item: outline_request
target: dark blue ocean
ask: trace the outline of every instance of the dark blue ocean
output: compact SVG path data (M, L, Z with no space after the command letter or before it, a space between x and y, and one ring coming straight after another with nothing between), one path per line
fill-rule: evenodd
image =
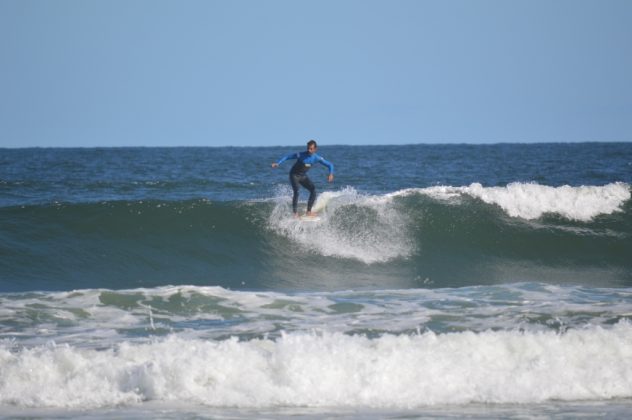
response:
M288 174L291 160L274 170L270 163L305 146L249 148L178 148L0 149L0 416L136 418L233 418L538 417L619 417L632 410L632 143L345 146L320 144L319 154L335 164L335 182L327 183L327 168L317 165L308 172L318 189L319 223L293 219ZM300 205L303 212L308 192L301 191Z

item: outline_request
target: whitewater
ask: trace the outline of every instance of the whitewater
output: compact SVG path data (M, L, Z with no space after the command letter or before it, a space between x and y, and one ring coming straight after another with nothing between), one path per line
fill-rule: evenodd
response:
M630 186L621 182L600 186L585 186L573 187L566 185L555 187L530 183L521 183L515 182L503 187L484 187L478 182L465 187L438 186L426 188L404 190L393 193L388 196L400 196L416 193L447 200L453 199L463 195L467 195L478 198L487 203L499 206L510 216L530 220L536 219L548 213L558 215L570 220L589 221L600 215L622 211L621 205L630 198Z
M98 408L151 401L182 401L216 407L268 408L279 407L364 407L406 409L449 404L486 403L536 403L552 400L573 401L631 397L632 386L632 327L626 318L632 311L628 291L603 290L598 293L585 289L519 283L510 287L397 291L306 293L236 292L217 287L205 288L189 286L113 291L87 290L50 294L41 292L2 297L3 319L10 318L23 325L22 338L4 339L0 352L0 404L29 407ZM33 308L37 308L42 320L32 320Z
M190 340L172 336L162 341L143 344L122 344L111 350L103 351L51 345L13 353L3 348L0 354L3 377L1 387L2 403L31 407L90 408L131 404L153 400L187 402L215 407L267 408L278 407L364 407L408 409L440 404L495 403L538 403L551 400L575 401L631 397L632 377L632 328L626 323L610 329L573 330L561 335L555 333L497 332L403 335L389 335L374 339L331 333L306 333L284 334L279 339L257 339L241 342L235 337L221 341Z
M625 417L632 407L632 145L623 143L492 145L321 146L319 152L337 166L336 183L326 184L326 171L315 168L309 174L319 190L320 223L304 223L293 218L287 173L268 168L280 156L305 147L233 148L0 149L0 417L83 418L223 418L562 417ZM307 193L302 192L300 204L303 210Z

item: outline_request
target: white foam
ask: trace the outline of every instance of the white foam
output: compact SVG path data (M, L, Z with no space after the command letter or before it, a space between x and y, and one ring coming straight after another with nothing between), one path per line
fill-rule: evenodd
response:
M278 198L276 206L269 218L269 227L275 232L283 235L307 249L323 255L354 259L370 264L408 257L413 251L413 242L408 234L405 217L390 203L386 203L382 200L376 201L374 196L359 194L354 188L348 187L340 191L322 193L320 201L327 206L321 206L319 215L321 219L319 223L307 225L292 218L289 203L289 197L285 195ZM355 210L345 212L345 208Z
M409 408L441 404L494 403L535 403L550 400L596 400L632 397L632 327L627 323L620 323L609 329L594 327L557 334L550 332L520 332L516 331L409 335L388 335L373 339L336 333L290 333L276 339L208 341L170 337L162 341L140 344L124 343L114 349L100 350L51 345L12 351L0 345L0 405L14 405L22 407L67 407L88 408L127 405L143 401L175 401L196 403L216 407L364 407Z
M602 186L584 186L572 187L567 185L558 187L554 187L530 183L520 183L516 182L503 187L484 187L479 183L474 183L468 186L459 187L445 186L402 190L392 194L388 197L403 196L418 193L441 199L449 200L462 195L468 195L482 200L487 203L500 206L509 216L527 219L536 219L547 213L554 213L571 220L588 221L599 215L605 215L620 211L624 202L631 198L630 185L621 182L613 183Z

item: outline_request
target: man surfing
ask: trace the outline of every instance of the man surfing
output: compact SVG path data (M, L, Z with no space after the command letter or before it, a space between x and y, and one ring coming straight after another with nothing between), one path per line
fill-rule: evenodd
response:
M316 191L314 185L307 175L307 171L311 168L314 163L319 163L329 168L328 182L333 182L334 176L334 165L323 158L316 153L317 149L317 144L315 140L310 140L307 144L307 151L294 153L288 155L281 158L278 162L272 163L272 168L276 168L285 161L291 159L296 159L297 161L292 167L289 174L290 181L293 191L292 207L295 217L298 217L298 208L299 185L307 189L310 193L307 205L307 211L306 216L315 218L316 214L311 211L316 198Z

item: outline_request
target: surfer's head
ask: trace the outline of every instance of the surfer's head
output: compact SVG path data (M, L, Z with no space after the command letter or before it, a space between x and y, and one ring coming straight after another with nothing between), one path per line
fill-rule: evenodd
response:
M317 149L317 144L315 140L309 140L307 144L307 151L311 154L315 153Z

